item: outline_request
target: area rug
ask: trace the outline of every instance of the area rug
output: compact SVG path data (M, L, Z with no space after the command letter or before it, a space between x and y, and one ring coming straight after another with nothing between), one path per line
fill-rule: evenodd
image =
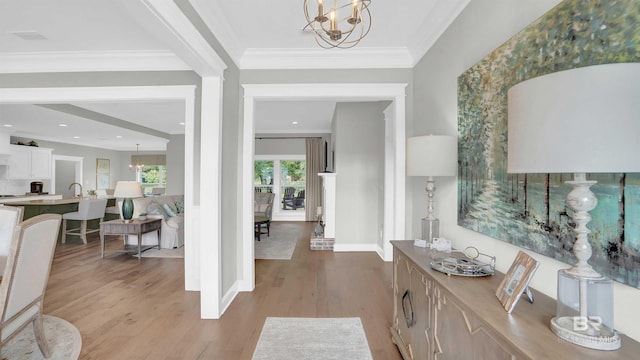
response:
M169 249L159 249L153 248L142 252L142 257L148 257L171 258L184 258L184 246L179 248Z
M47 360L61 360L78 359L82 346L82 342L80 334L77 328L70 323L62 319L44 314L43 319L45 333L51 352L51 357ZM30 324L1 348L1 358L9 360L17 359L44 360L35 339L32 325Z
M372 357L360 318L287 318L267 317L252 360L277 360L282 359L311 360L342 360L346 359L353 360L371 360Z
M260 241L254 240L255 248L255 259L263 259L286 260L291 259L295 249L296 243L301 234L298 226L284 223L280 224L274 224L272 223L269 236L264 232L260 237Z

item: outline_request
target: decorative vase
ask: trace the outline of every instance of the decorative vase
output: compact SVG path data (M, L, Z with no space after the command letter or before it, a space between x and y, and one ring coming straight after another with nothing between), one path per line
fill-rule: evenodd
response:
M133 216L134 206L133 202L131 198L125 198L123 201L122 210L123 220L124 218L125 222L130 222Z

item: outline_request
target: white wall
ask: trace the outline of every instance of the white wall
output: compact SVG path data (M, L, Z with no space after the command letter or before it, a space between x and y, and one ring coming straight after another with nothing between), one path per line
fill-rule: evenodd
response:
M407 135L442 134L455 135L457 131L457 79L459 75L516 33L559 3L559 0L485 0L471 1L463 12L417 65L414 70L414 113L419 115L413 123L413 134ZM437 179L436 207L441 223L441 235L450 238L456 247L461 248L471 245L478 247L480 251L497 256L497 270L506 272L520 249L506 243L457 226L457 201L456 178L446 179ZM636 310L640 301L640 290L616 283L615 288L615 325L617 329L635 339L640 341L640 313ZM423 178L408 178L408 199L407 224L414 238L420 233L419 219L425 215L426 199ZM552 297L556 297L556 271L568 265L532 252L527 252L541 262L532 282L533 287Z
M383 158L384 148L384 127L382 110L379 102L370 102L366 103L337 103L334 121L335 122L336 208L336 234L334 250L338 251L361 250L375 250L378 243L382 205L383 179L380 175L384 166Z

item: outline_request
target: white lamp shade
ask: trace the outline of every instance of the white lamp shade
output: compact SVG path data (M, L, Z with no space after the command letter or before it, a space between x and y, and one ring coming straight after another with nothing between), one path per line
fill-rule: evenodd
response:
M508 90L508 173L541 173L640 172L640 63L619 63L584 67L554 73L524 81Z
M406 155L407 173L408 176L428 176L432 177L443 176L454 176L457 172L457 138L453 136L437 135L427 135L408 138L407 143Z
M142 188L140 183L136 181L118 181L115 188L114 193L114 197L121 198L138 198L143 197L143 193Z

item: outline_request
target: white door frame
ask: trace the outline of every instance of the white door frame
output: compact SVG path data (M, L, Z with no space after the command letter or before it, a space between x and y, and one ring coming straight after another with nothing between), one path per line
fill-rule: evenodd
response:
M394 146L394 153L392 158L387 157L385 162L392 161L392 164L385 164L385 169L392 171L393 175L386 179L384 187L385 199L393 199L393 203L384 205L384 219L393 219L392 224L385 224L383 247L378 252L385 261L392 261L392 248L390 243L391 239L403 239L405 235L405 140L406 117L405 110L405 89L408 84L364 84L244 84L244 113L242 135L242 166L240 170L241 185L238 196L242 205L242 218L241 225L242 247L241 255L242 277L238 289L242 291L252 291L255 286L255 274L253 220L253 204L254 116L255 102L263 100L325 100L345 102L390 100L393 104L394 116L390 118L391 124L387 127L385 136Z
M51 169L51 190L55 192L56 178L56 161L60 160L63 161L69 161L74 162L75 168L74 181L78 183L83 184L83 157L60 155L53 154L52 158Z

